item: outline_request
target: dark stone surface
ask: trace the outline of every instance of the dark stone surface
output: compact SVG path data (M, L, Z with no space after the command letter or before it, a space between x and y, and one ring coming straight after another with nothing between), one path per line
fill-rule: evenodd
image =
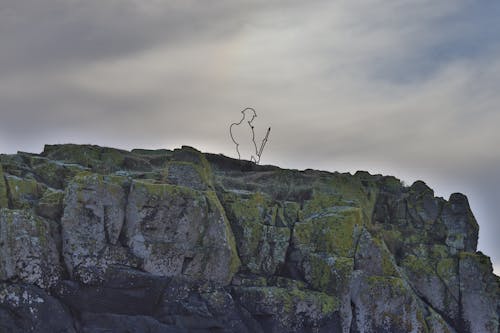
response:
M143 315L151 315L155 312L164 290L168 282L167 278L146 273L133 269L116 267L112 267L106 272L104 281L98 285L82 285L77 282L68 280L62 281L55 289L55 293L60 300L72 309L78 312L113 313L118 314Z
M156 333L187 333L191 332L186 329L170 325L163 324L151 317L136 315L137 316L101 313L88 313L86 312L81 315L81 333L137 333L141 332Z
M499 279L493 274L490 259L477 250L478 226L465 195L456 193L447 200L434 196L434 191L421 180L407 187L394 177L358 172L354 175L310 170L287 170L200 152L190 147L172 150L139 150L127 151L89 145L48 145L42 154L0 155L0 329L0 333L334 333L404 332L499 333L500 302Z
M71 315L69 310L64 306L55 298L49 295L43 290L32 285L16 284L0 285L0 333L7 333L76 333L74 323L74 319Z

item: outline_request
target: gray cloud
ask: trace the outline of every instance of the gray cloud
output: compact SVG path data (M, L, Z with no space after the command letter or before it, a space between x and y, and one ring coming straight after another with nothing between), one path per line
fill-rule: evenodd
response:
M205 38L217 38L232 30L234 24L241 24L230 19L233 13L244 10L250 5L236 6L228 1L220 1L207 6L198 1L110 1L105 2L93 0L81 1L47 0L43 1L27 0L8 0L1 5L2 24L5 28L1 33L5 52L2 52L2 69L6 71L33 70L47 67L52 70L56 67L76 66L102 59L112 60L116 57L143 51L161 44L169 44L173 47L182 47L182 43L193 42Z
M496 91L500 83L500 42L495 34L500 28L500 5L492 1L480 4L466 0L421 1L411 0L392 2L377 0L359 2L345 1L187 1L7 0L0 3L0 152L13 152L17 150L40 151L44 143L81 142L129 148L137 147L170 148L189 143L203 150L235 156L227 132L227 125L238 118L240 109L248 105L256 107L259 114L256 123L261 136L269 124L274 128L262 161L288 167L352 171L363 168L375 173L394 174L410 182L422 177L443 197L456 190L467 193L481 225L480 247L500 266L500 248L494 236L499 234L497 203L500 199L500 156L497 152L500 97Z

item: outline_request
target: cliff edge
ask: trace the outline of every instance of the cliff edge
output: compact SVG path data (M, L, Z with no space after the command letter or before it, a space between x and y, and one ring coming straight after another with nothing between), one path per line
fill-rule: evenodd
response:
M421 332L498 333L500 310L499 278L493 274L490 259L477 250L478 226L464 194L452 194L448 200L434 196L433 190L420 180L407 188L397 178L358 172L354 175L308 170L287 170L200 152L189 147L173 150L137 150L127 151L88 145L47 145L41 154L0 155L0 332L114 332L237 332L241 333L316 332Z

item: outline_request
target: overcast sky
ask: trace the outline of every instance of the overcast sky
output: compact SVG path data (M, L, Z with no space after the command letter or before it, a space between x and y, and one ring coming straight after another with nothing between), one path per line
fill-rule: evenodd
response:
M89 143L124 148L173 148L189 144L203 151L237 156L228 134L229 123L240 121L240 110L247 106L253 106L259 114L255 121L257 136L262 137L267 127L272 126L270 139L262 157L262 163L301 169L308 168L352 172L359 170L394 175L408 183L421 179L447 199L452 192L463 192L468 196L480 227L479 248L494 259L497 275L500 271L500 110L500 19L500 2L493 0L476 1L456 0L343 0L339 1L207 0L1 0L0 5L0 152L41 151L45 143Z

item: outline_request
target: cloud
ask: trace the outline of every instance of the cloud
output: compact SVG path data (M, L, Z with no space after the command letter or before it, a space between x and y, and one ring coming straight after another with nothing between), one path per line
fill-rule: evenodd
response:
M2 71L14 70L16 72L25 68L30 71L47 67L53 70L57 67L76 66L100 59L107 59L111 61L116 57L143 51L159 44L168 44L178 47L187 42L193 42L205 38L218 38L233 28L233 21L227 17L222 21L219 16L244 11L249 5L237 6L228 1L221 1L208 5L202 5L200 1L137 1L133 0L113 1L46 0L42 1L28 0L8 0L2 3L1 11L3 28L1 35L6 50L2 54L2 65Z
M261 136L269 124L273 129L262 161L291 167L342 170L368 169L373 172L397 174L409 181L422 177L442 195L458 190L473 193L470 197L474 207L480 207L481 246L500 263L500 249L490 235L498 234L495 218L499 213L493 200L500 199L499 189L488 185L499 181L500 158L497 153L500 97L496 90L500 83L500 42L495 34L500 28L500 5L492 1L481 4L466 0L421 1L409 0L394 2L371 0L361 2L316 0L312 1L188 1L7 0L0 3L0 102L0 148L4 153L19 150L39 151L46 142L87 142L126 148L176 146L189 143L203 150L235 155L226 128L246 105L256 107L259 116L256 123Z

